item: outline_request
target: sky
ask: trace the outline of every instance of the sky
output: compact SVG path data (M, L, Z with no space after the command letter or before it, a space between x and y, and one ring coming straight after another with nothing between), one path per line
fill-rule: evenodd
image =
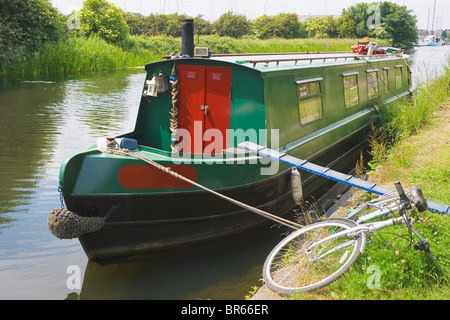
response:
M270 15L275 15L282 12L291 13L296 13L300 15L340 15L342 10L361 2L373 3L376 0L260 0L109 0L107 1L113 3L125 11L141 13L148 16L150 13L165 14L175 13L184 14L194 17L200 15L211 21L215 21L224 13L231 11L238 14L243 14L249 19L253 19L265 14ZM418 20L418 25L419 29L427 29L427 25L431 26L433 15L435 1L436 3L435 18L435 25L440 29L450 29L450 0L388 0L391 2L406 6L413 11ZM58 8L60 12L67 14L82 7L83 0L51 0L54 7Z

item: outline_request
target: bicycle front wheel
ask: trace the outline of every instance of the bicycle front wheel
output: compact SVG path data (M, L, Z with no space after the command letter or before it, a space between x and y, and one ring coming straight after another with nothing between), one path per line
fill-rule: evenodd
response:
M325 239L343 230L347 230L358 225L352 221L344 219L328 219L299 229L281 241L271 252L266 259L263 269L263 277L268 287L275 291L283 293L305 292L317 290L330 284L347 271L360 254L360 250L363 240L363 236L348 236L344 234L338 237Z

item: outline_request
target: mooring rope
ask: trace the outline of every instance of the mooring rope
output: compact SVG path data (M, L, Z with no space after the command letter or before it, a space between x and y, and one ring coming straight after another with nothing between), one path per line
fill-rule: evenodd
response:
M162 171L184 181L215 195L240 207L264 217L291 228L296 230L302 228L303 226L297 223L291 221L269 213L246 204L226 196L197 183L173 171L169 168L165 167L154 161L139 155L131 152L127 149L121 149L113 148L112 144L105 149L99 149L100 152L106 153L125 156L130 156L138 159L148 164L153 166Z

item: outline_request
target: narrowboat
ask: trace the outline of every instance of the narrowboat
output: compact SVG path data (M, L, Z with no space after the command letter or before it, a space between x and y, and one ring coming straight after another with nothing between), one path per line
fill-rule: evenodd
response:
M115 137L99 137L98 143L87 150L75 153L66 159L60 169L60 191L68 211L78 217L75 222L65 222L62 213L49 215L49 229L60 238L54 230L75 223L100 222L100 227L76 234L89 260L137 254L231 236L269 222L268 220L143 161L147 159L198 184L231 198L274 215L289 217L296 203L292 193L290 168L282 164L268 161L237 147L240 142L249 141L340 171L354 167L362 149L366 144L370 125L377 119L376 109L410 94L410 69L407 57L400 51L366 54L350 52L225 55L212 55L207 48L194 48L193 20L185 20L182 26L183 31L181 52L145 66L146 76L134 131ZM302 193L305 197L320 189L323 179L301 172ZM126 149L130 155L103 152L108 147L119 150Z

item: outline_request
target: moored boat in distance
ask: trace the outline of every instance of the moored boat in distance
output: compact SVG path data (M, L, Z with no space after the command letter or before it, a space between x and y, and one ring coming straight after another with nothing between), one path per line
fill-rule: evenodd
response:
M134 130L118 137L102 138L88 150L70 155L60 168L60 189L68 210L78 218L68 222L49 214L49 228L58 236L54 231L64 224L81 231L75 234L90 260L135 254L229 236L265 224L268 220L196 186L191 181L258 209L279 216L290 213L296 204L291 189L291 168L283 164L268 161L236 147L243 141L250 141L339 171L354 167L362 149L366 144L370 125L376 118L376 108L410 94L410 69L407 58L402 52L366 55L351 52L225 55L211 55L207 48L194 48L192 19L183 22L182 53L145 66L147 74ZM303 197L313 194L323 185L324 179L301 172ZM99 226L92 229L70 225L84 223L89 218ZM182 180L150 163L155 163L190 180ZM129 150L127 154L117 154L108 150Z

